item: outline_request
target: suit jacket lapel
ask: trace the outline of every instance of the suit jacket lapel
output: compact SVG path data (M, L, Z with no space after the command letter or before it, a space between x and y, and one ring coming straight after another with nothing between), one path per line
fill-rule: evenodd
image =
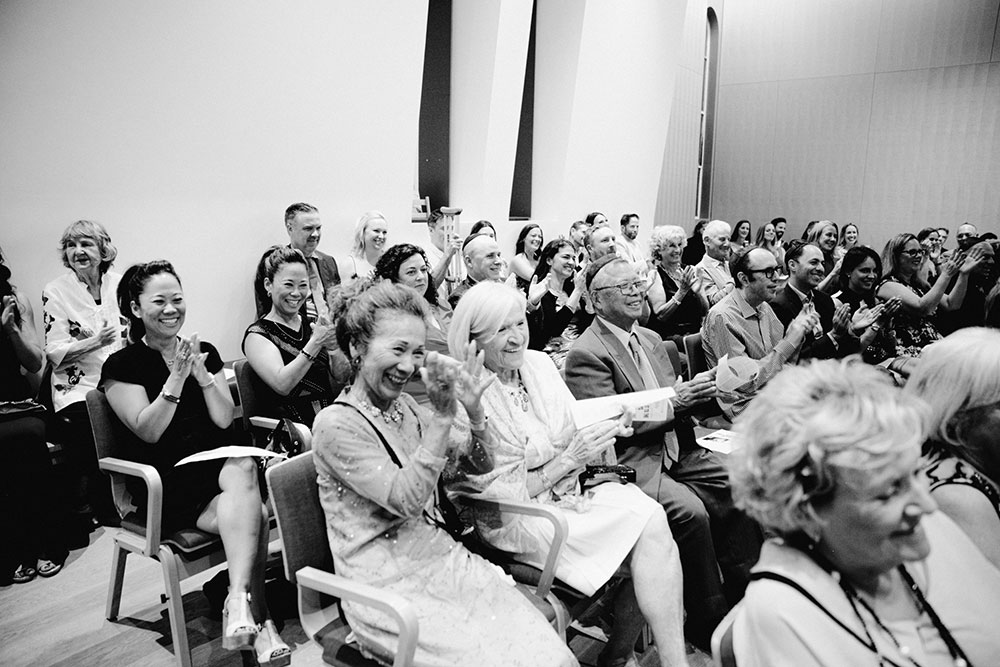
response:
M628 382L632 391L640 391L643 385L639 371L634 362L630 351L622 344L599 318L595 318L594 325L600 341L608 351L612 359Z

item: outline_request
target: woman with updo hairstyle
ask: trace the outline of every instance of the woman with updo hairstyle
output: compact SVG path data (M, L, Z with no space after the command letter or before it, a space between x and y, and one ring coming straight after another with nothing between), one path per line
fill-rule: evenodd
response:
M739 667L790 665L798 667L1000 665L1000 644L995 625L1000 608L1000 572L949 517L937 510L921 470L921 445L929 431L927 405L893 386L884 372L856 361L825 360L786 369L768 383L734 424L739 445L728 458L734 501L773 535L764 545L732 627L733 650Z
M581 306L586 293L585 272L577 269L575 248L570 240L558 239L548 243L540 254L537 267L531 281L537 285L546 285L547 289L541 296L531 295L529 301L534 309L530 318L530 334L529 349L543 351L551 357L558 368L562 367L571 344L589 324L592 319ZM579 317L585 318L571 327L571 322Z
M544 242L543 234L539 224L530 223L522 227L518 235L515 246L515 256L510 264L510 269L517 277L517 286L525 291L538 265L540 255Z
M270 391L270 396L261 396L265 416L282 416L310 427L318 411L331 403L341 388L333 379L327 347L335 344L335 328L322 317L313 325L301 312L302 305L310 296L309 276L305 258L301 251L285 246L273 246L264 263L265 274L264 287L272 302L271 310L249 327L244 334L242 348L251 367ZM277 415L268 413L268 405L278 409Z
M978 327L962 329L925 348L920 361L905 387L903 392L923 399L930 407L930 434L923 448L926 459L925 474L930 484L931 493L941 510L955 521L993 564L1000 568L1000 331Z
M86 402L86 394L96 387L104 361L123 345L126 325L115 298L121 275L109 270L117 256L117 251L104 227L98 222L80 220L68 225L60 240L58 254L67 271L46 285L42 293L45 352L51 369L51 402L55 414L53 440L63 443L72 471L72 503L78 516L95 528L98 522L108 525L119 525L108 486L99 472Z
M104 391L111 408L132 436L123 443L124 458L156 467L162 482L162 528L164 536L191 525L221 536L229 573L229 593L223 611L223 648L230 650L254 650L261 666L281 667L290 663L291 651L278 634L267 609L264 589L268 534L268 511L261 500L256 459L248 457L219 459L176 465L184 457L231 443L227 430L233 419L234 405L218 351L209 343L200 341L197 332L187 337L179 335L186 317L186 303L178 275L169 261L158 260L128 267L117 291L120 311L128 313L130 345L110 356L104 364L99 388ZM145 485L128 486L141 517L146 511Z
M709 303L700 290L700 282L693 267L683 265L682 258L687 241L685 232L681 227L670 225L654 226L649 242L651 259L655 268L655 277L646 297L649 302L651 315L646 325L658 333L663 340L673 340L683 350L682 336L699 332L703 318L708 313Z
M384 250L388 232L386 219L380 211L370 210L362 214L356 224L351 251L338 265L340 268L342 284L346 287L359 278L371 276L377 262Z
M491 470L493 462L483 444L492 436L479 399L493 377L485 373L474 345L465 346L458 361L425 350L427 303L416 290L384 280L366 289L359 283L335 295L332 309L337 321L337 339L355 371L352 383L334 404L321 412L314 425L312 454L317 468L320 502L325 513L334 569L339 575L394 592L411 602L420 626L413 665L443 667L454 665L548 667L578 664L572 654L540 612L491 564L455 541L451 530L462 530L451 519L450 502L435 503L435 494L444 480L461 486L464 478ZM343 613L364 655L390 665L398 647L398 625L383 613L342 600ZM418 371L428 388L430 409L417 405L402 389Z
M30 302L11 282L11 273L0 251L0 325L0 401L6 409L0 420L0 449L4 454L4 464L0 468L0 484L4 513L4 548L0 550L0 586L28 583L37 576L50 577L59 572L68 553L57 512L59 495L53 481L51 458L47 446L45 424L41 407L32 400L34 394L25 375L38 372L43 366L43 356L34 322L34 315Z

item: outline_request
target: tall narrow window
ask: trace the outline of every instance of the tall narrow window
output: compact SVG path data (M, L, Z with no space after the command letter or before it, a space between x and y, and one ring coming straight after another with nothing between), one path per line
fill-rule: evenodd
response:
M520 115L509 214L511 220L529 219L531 214L533 127L535 56L537 2L533 4Z
M452 0L429 0L422 86L419 117L418 160L418 192L420 197L430 197L431 207L436 208L449 205L450 97Z
M719 45L719 28L717 16L713 8L709 7L707 11L706 32L703 67L703 86L701 104L696 205L695 215L699 218L709 218L711 213L712 164L714 152L714 117L716 105Z

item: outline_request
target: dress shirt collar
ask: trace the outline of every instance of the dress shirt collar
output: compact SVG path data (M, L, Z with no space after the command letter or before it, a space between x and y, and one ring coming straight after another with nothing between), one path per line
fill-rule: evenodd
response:
M636 333L636 324L633 322L632 326L627 331L598 315L597 318L614 336L624 347L628 348L629 340L632 334Z
M763 302L756 307L752 306L745 298L741 288L735 288L728 296L732 298L735 305L744 318L748 318L754 316L760 317L765 306L766 302Z
M811 294L807 294L799 290L792 284L791 279L785 283L799 298L800 302L804 304L807 300L811 300L812 296Z

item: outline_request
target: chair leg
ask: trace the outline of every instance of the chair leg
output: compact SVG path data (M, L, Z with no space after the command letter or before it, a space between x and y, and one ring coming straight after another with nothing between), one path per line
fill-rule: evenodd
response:
M186 624L178 569L175 554L168 548L161 545L158 555L162 568L167 599L168 616L170 622L173 646L177 663L181 667L192 667L192 658L187 637Z
M126 561L129 551L119 545L116 540L112 557L112 564L108 595L106 607L106 618L111 621L117 620L119 611L126 565Z

